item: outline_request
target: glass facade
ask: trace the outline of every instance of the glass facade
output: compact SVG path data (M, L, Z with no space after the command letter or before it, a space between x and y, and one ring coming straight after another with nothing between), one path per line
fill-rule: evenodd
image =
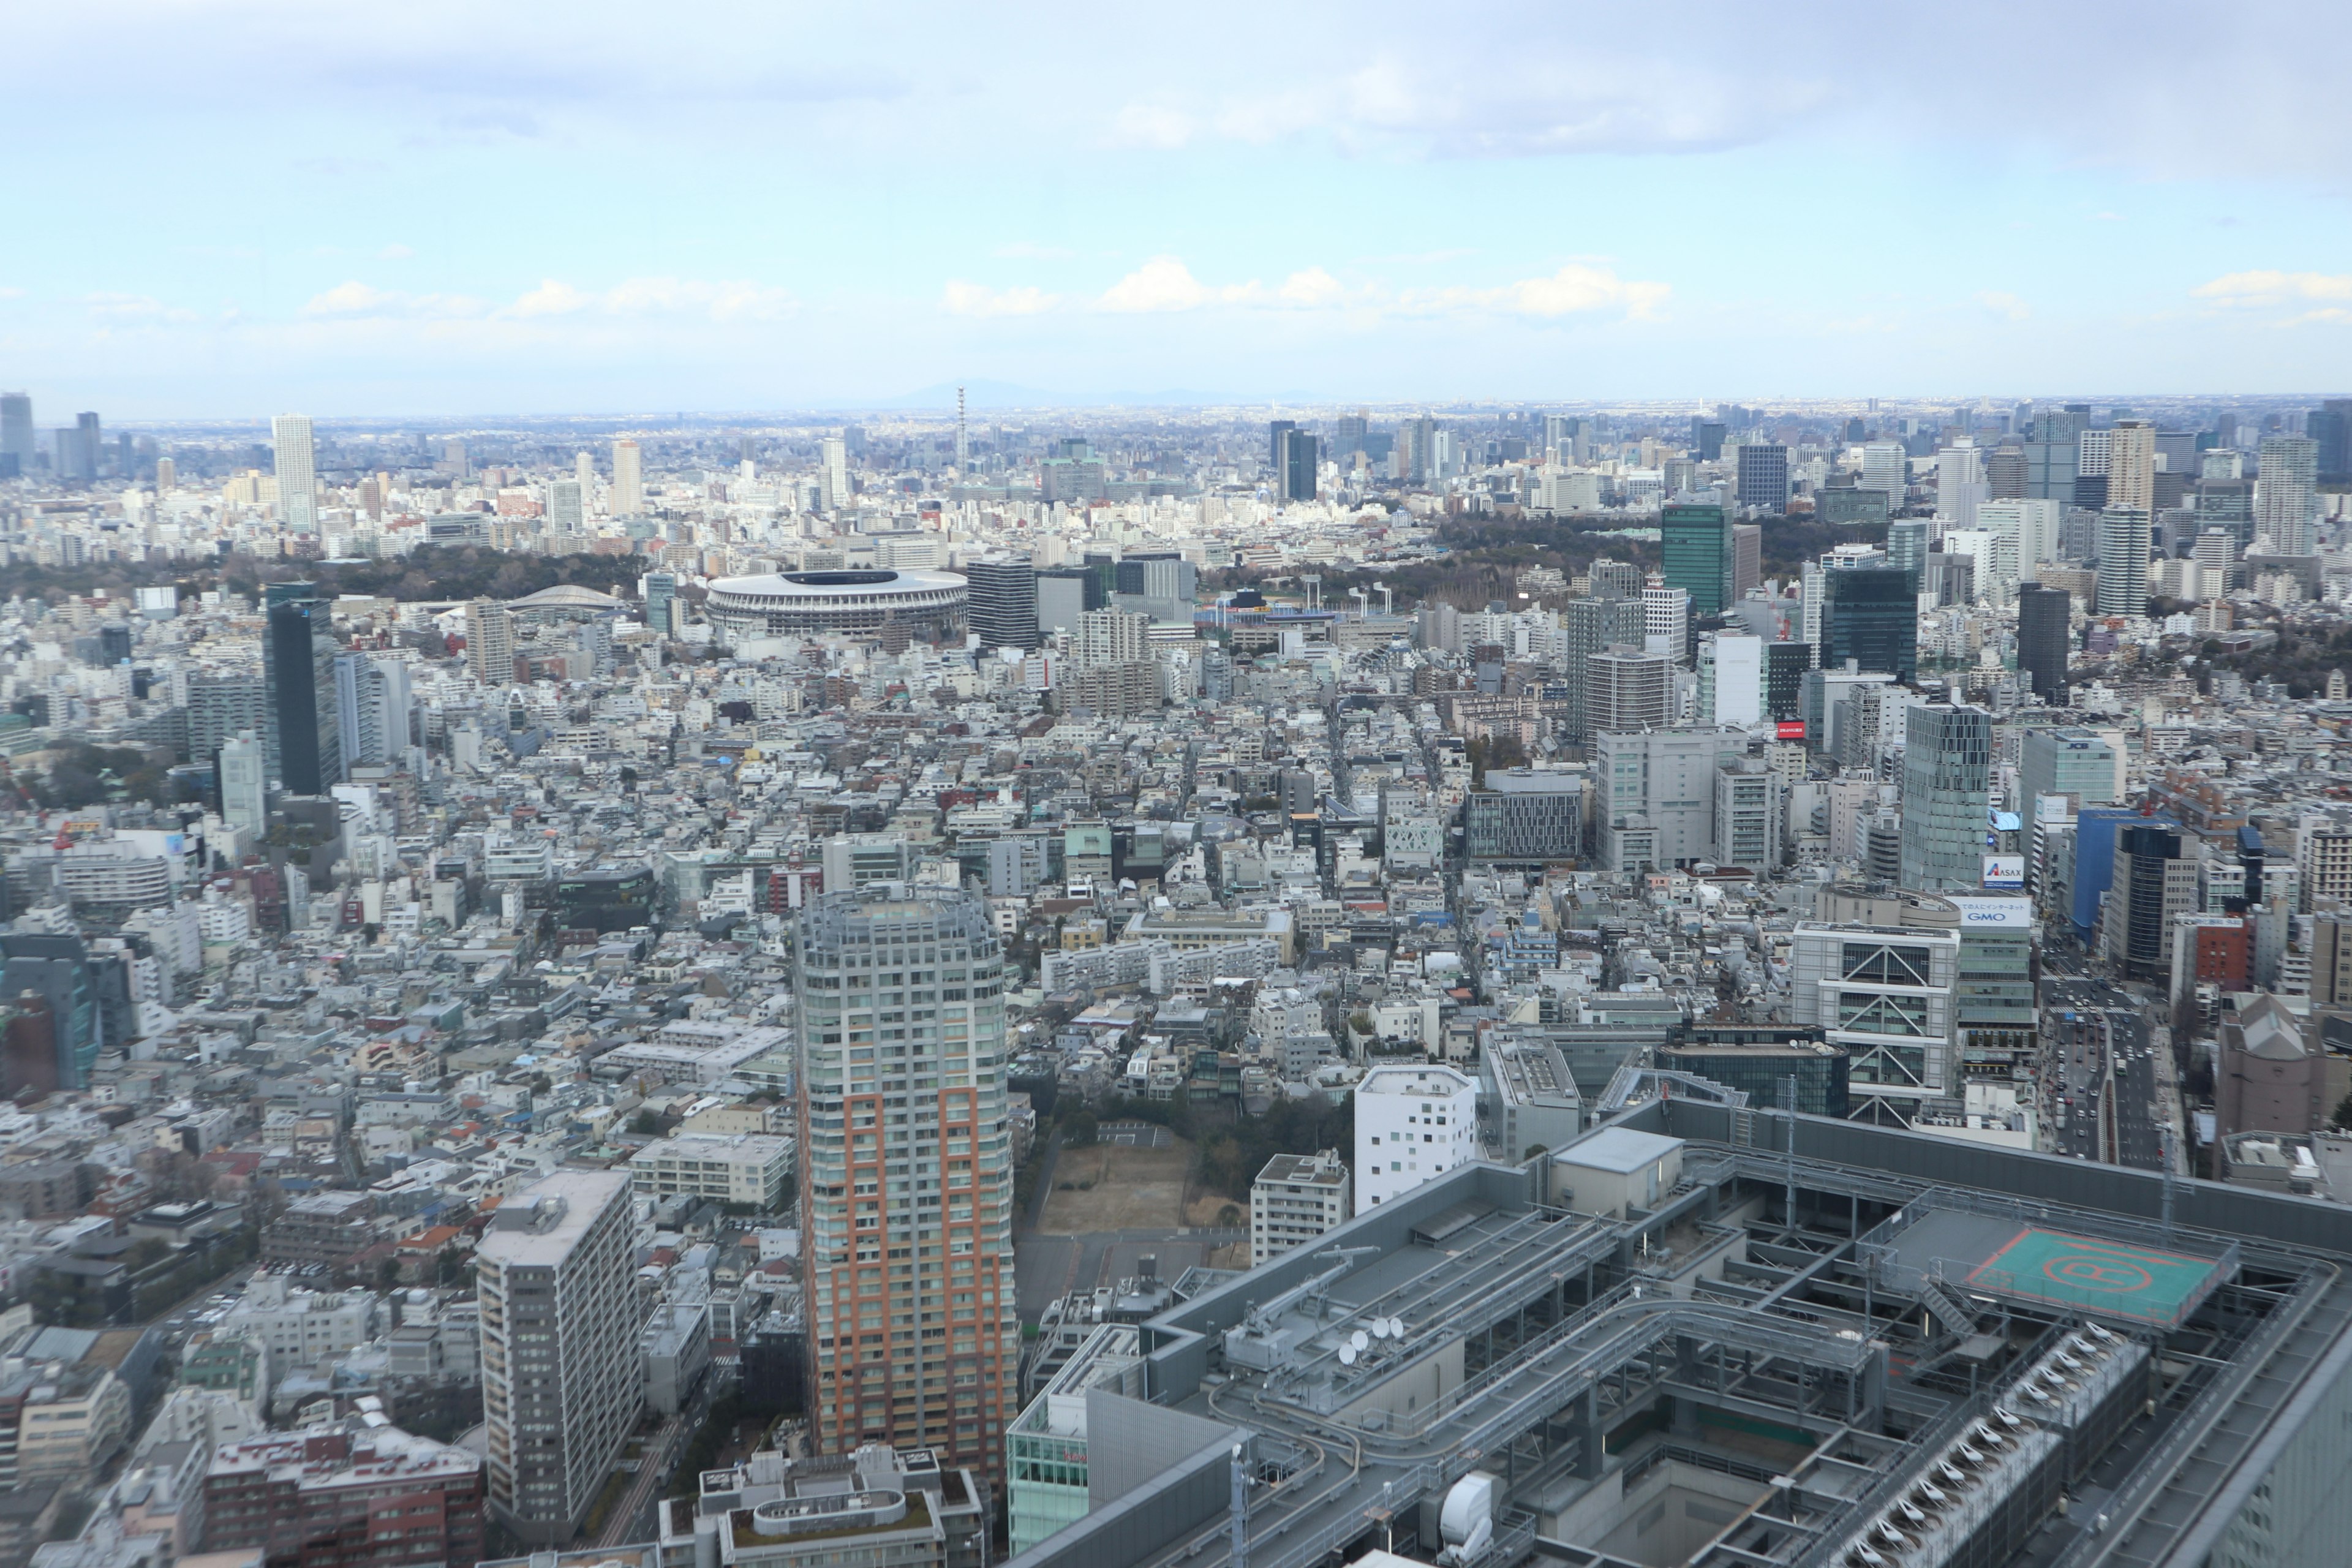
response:
M1731 565L1730 522L1719 504L1666 504L1661 514L1661 565L1666 585L1688 593L1692 614L1703 616L1721 614L1727 602Z
M1822 668L1842 670L1850 658L1861 671L1891 674L1906 686L1916 681L1916 588L1911 574L1887 563L1830 570L1822 574L1824 596Z

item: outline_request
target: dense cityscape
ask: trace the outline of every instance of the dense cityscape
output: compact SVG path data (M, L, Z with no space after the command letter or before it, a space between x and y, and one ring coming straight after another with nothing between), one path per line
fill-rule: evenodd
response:
M780 1568L842 1564L1817 1565L2329 1562L2352 1327L2352 400L2252 398L1029 409L489 422L110 423L0 395L0 1563L45 1568Z

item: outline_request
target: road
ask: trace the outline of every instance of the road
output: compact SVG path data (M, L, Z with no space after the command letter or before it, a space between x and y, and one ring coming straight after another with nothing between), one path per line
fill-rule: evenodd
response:
M708 1418L715 1377L706 1371L688 1405L676 1415L668 1417L646 1443L639 1467L593 1547L601 1551L658 1538L654 1512L685 1436L699 1429Z
M2159 1099L2170 1091L2170 1075L2158 1071L2158 1048L2144 1005L2130 994L2106 982L2073 976L2045 976L2042 984L2044 1016L2043 1111L2053 1127L2063 1117L2054 1144L2056 1151L2081 1159L2147 1170L2162 1170L2167 1157L2165 1130L2170 1121Z

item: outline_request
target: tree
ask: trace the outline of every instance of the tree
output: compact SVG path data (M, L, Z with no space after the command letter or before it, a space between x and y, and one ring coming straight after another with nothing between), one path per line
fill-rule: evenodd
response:
M646 1136L656 1136L661 1129L659 1120L652 1110L640 1110L632 1120L629 1130L632 1133Z
M2330 1115L2330 1127L2338 1131L2352 1130L2352 1092L2348 1092L2337 1104Z
M1098 1121L1091 1110L1080 1109L1063 1121L1062 1138L1066 1146L1085 1147L1095 1143L1098 1136Z
M380 1263L378 1269L378 1288L387 1291L396 1289L401 1283L400 1265L396 1257L386 1256Z

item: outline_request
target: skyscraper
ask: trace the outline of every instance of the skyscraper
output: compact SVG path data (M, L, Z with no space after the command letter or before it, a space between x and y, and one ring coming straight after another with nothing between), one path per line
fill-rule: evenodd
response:
M2156 431L2152 424L2143 420L2118 420L2109 434L2106 506L2132 509L2152 517L2155 510Z
M646 626L666 637L677 634L674 620L677 579L676 574L668 572L646 573L639 581L644 602Z
M2330 399L2306 416L2305 433L2315 443L2316 469L2322 475L2341 476L2352 472L2352 399Z
M1888 524L1885 544L1888 563L1913 575L1916 591L1924 584L1931 524L1928 519L1895 519Z
M1026 651L1035 649L1040 644L1037 576L1033 563L1027 557L1011 556L966 561L961 569L968 583L967 623L980 636L982 648L1014 647Z
M341 654L336 659L337 705L341 750L346 772L352 766L396 764L412 742L410 667L394 660L374 658L363 651Z
M1988 497L1981 453L1972 441L1963 437L1939 452L1937 458L1937 513L1952 526L1965 529L1975 526L1976 507Z
M580 488L583 509L594 494L594 466L592 455L583 449L575 454L573 477Z
M2149 513L2140 510L2111 506L2099 512L2095 540L2096 612L2102 616L2137 616L2147 614L2150 546Z
M292 795L322 795L344 778L334 660L340 650L331 632L331 605L318 597L315 584L298 582L266 585L265 679L270 723L267 742L272 773Z
M2030 582L2021 587L2018 598L2018 668L2030 677L2033 694L2054 705L2063 701L2066 685L2070 633L2071 595L2063 590Z
M488 1504L494 1516L526 1543L554 1543L570 1540L600 1491L642 1407L641 1313L636 1304L631 1179L622 1171L564 1170L502 1200L477 1247Z
M198 763L210 762L220 748L246 731L263 738L265 761L270 754L266 739L270 727L269 689L265 676L247 668L241 672L199 673L189 678L187 698L190 759Z
M1586 673L1585 716L1591 736L1662 728L1673 720L1674 663L1666 655L1618 645L1591 655L1585 661Z
M1778 511L1785 509L1789 493L1788 447L1780 444L1754 443L1739 446L1736 499L1741 507L1755 507Z
M1425 482L1435 475L1435 421L1427 416L1403 420L1399 426L1394 453L1398 479L1408 483Z
M1286 437L1297 428L1296 421L1286 419L1276 419L1269 422L1269 467L1279 483L1286 466Z
M644 502L640 449L635 439L618 438L613 444L614 477L610 500L610 515L616 518L631 518L643 515Z
M497 688L503 688L514 682L514 638L511 615L501 604L484 598L467 604L465 618L467 644L466 656L469 673L480 682Z
M584 530L586 487L578 479L556 480L549 486L548 525L551 531L562 534L577 534Z
M851 488L846 468L847 449L845 437L824 437L820 440L819 509L824 511L835 511L847 508L851 499Z
M1693 614L1703 616L1720 615L1730 601L1733 572L1731 528L1722 506L1709 504L1668 502L1661 512L1661 558L1665 584L1687 592Z
M7 459L14 458L16 471L29 475L34 468L37 449L31 399L26 393L0 394L0 470L9 467Z
M1644 634L1645 610L1639 597L1599 596L1569 600L1561 606L1560 665L1568 698L1566 740L1581 745L1594 731L1589 720L1590 658L1615 644L1639 647Z
M1991 737L1990 716L1983 708L1934 703L1914 705L1907 710L1902 808L1900 884L1906 889L1926 891L1972 889L1982 886L1982 864L1988 825Z
M1100 572L1083 566L1066 566L1035 572L1036 598L1035 618L1041 636L1058 630L1075 633L1079 626L1079 617L1087 610L1108 607L1110 591Z
M285 415L273 417L272 426L278 515L286 530L309 533L317 530L318 511L312 421L307 416Z
M249 828L257 835L267 827L267 765L265 749L254 732L248 730L219 747L215 754L220 809L223 821L232 826Z
M1858 489L1881 491L1886 498L1886 508L1889 517L1900 511L1908 497L1907 456L1902 444L1895 440L1867 443L1863 449L1863 465Z
M2258 474L2253 504L2255 534L2270 538L2277 552L2296 555L2314 553L2319 445L2309 437L2273 436L2262 440L2258 453Z
M1823 595L1822 668L1839 671L1852 659L1860 671L1889 674L1906 686L1916 681L1917 592L1915 575L1890 563L1875 563L1822 571L1819 579Z
M984 1470L994 1491L1003 1486L1003 1427L1014 1415L1020 1345L1012 1246L1013 1169L1006 1121L1002 952L983 900L961 891L886 883L819 896L801 916L796 972L800 1047L799 1144L804 1177L803 1265L812 1373L812 1442L821 1452L844 1453L867 1442L934 1448L952 1463Z
M1319 440L1314 434L1294 428L1278 434L1277 440L1281 457L1276 468L1282 499L1286 501L1304 501L1315 500L1318 489Z

